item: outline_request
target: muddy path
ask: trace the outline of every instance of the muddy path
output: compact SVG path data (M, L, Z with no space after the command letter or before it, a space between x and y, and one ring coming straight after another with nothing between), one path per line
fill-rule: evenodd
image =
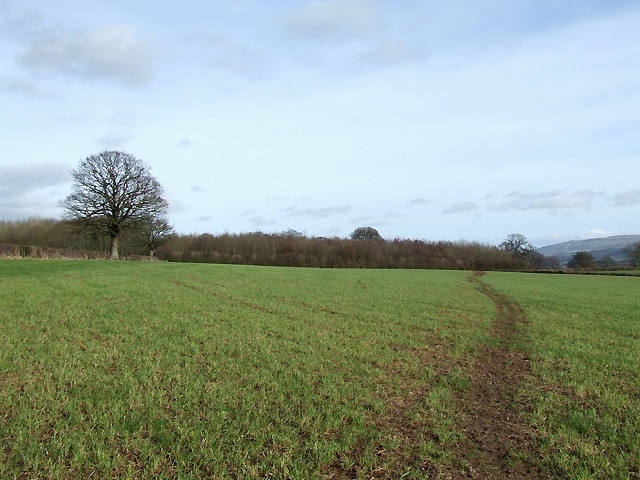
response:
M495 290L488 284L482 281L483 272L476 272L468 278L478 291L492 300L496 309L496 315L492 323L489 342L480 345L474 366L469 373L472 386L460 400L461 417L459 422L464 432L464 438L458 446L456 457L461 460L460 466L440 473L444 479L534 479L548 478L531 461L537 455L531 427L527 420L532 408L520 394L524 381L530 373L529 359L525 353L515 348L515 342L524 340L519 325L527 323L524 311L517 303Z
M421 421L412 420L411 412L426 401L433 385L421 385L408 382L402 396L386 398L388 413L373 420L378 428L392 436L399 446L393 451L376 451L385 467L370 471L362 464L365 448L359 445L341 455L323 471L325 479L393 479L403 477L409 466L414 478L451 480L466 479L520 479L537 480L551 477L536 469L537 454L533 428L528 421L532 408L520 392L531 375L529 359L526 354L515 346L524 342L522 325L526 324L525 313L517 303L494 289L482 279L484 272L474 272L468 279L472 286L494 303L496 312L490 328L488 341L478 345L477 356L470 362L452 356L452 345L431 338L423 348L414 352L424 368L434 368L437 378L444 379L449 377L454 369L460 369L469 381L470 387L456 390L453 399L455 403L453 425L462 434L455 445L447 450L450 455L446 465L425 463L418 449L420 445L431 440L437 444L441 441L426 415Z

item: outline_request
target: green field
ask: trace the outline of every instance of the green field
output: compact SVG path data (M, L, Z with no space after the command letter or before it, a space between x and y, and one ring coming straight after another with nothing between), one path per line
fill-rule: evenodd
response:
M0 478L455 478L455 472L470 473L477 452L465 450L466 403L473 390L478 355L498 343L493 328L497 306L478 285L488 286L522 307L528 322L518 325L516 340L498 348L522 351L530 358L530 368L517 386L518 394L531 408L523 413L526 432L533 442L509 458L529 465L544 478L640 478L640 366L640 278L492 273L474 281L469 271L292 269L268 267L89 261L0 260Z
M521 305L528 317L529 349L534 360L533 367L535 376L526 392L536 404L532 419L537 431L547 467L565 478L640 479L640 278L607 276L502 274L487 275L487 281Z

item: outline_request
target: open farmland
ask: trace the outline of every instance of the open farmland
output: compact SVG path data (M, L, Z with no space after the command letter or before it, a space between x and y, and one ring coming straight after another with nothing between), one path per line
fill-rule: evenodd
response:
M534 377L524 392L535 408L531 420L537 431L545 465L565 478L640 479L640 358L640 278L608 276L562 275L531 276L526 274L501 273L487 275L487 282L521 305L528 317L528 346L524 346L531 354Z
M640 478L640 388L638 356L640 349L639 278L404 270L334 270L128 262L20 260L0 262L0 478Z

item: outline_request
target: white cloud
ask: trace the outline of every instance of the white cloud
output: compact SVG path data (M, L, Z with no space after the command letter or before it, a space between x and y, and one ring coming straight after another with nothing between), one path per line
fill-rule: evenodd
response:
M380 17L372 1L368 0L312 0L304 7L286 15L282 21L285 32L295 37L311 40L345 40L365 38L383 31L386 24Z
M478 208L477 204L473 202L458 202L443 210L442 211L443 214L454 214L468 212L474 210Z
M3 91L11 93L15 93L27 97L44 98L50 95L49 91L44 90L38 85L32 81L26 78L22 78L2 75L4 76L0 76L0 91Z
M350 221L354 223L355 224L360 224L370 222L374 220L374 216L366 215L364 216L350 218Z
M634 189L621 193L617 194L611 197L613 204L617 206L631 206L640 205L640 189Z
M188 148L194 145L196 143L189 139L182 139L175 145L179 148Z
M120 149L132 139L136 136L130 131L117 131L115 132L111 132L99 138L98 141L102 148L108 150Z
M423 61L428 58L428 53L424 47L417 45L411 45L400 39L394 38L389 38L383 40L369 51L360 55L357 62L364 66L378 66L385 67L394 66L406 63L411 63Z
M563 209L588 208L592 206L594 200L605 195L603 192L599 192L588 190L584 190L571 193L566 193L562 191L539 192L519 191L509 193L506 200L490 208L494 210L520 210L549 209L554 210Z
M131 25L122 24L109 26L87 31L80 31L57 27L44 29L30 35L19 58L22 65L38 70L46 70L61 74L93 79L113 79L128 85L139 85L148 82L152 76L154 68L153 51L149 43L136 37L136 29Z
M266 226L270 225L274 225L276 223L274 220L265 218L265 217L258 215L254 215L256 216L253 216L248 219L251 224L256 227Z
M309 208L301 209L297 207L291 207L285 210L290 217L297 216L309 217L316 218L326 218L331 216L349 213L351 207L347 205L343 205L335 207L315 208Z
M35 216L56 216L60 213L56 203L65 195L64 188L71 183L71 177L66 167L58 164L51 163L47 164L17 165L0 166L0 214L5 218L16 219Z
M413 198L408 201L408 204L411 205L422 205L427 204L431 202L429 199L417 197L418 198Z
M0 104L9 114L0 116L2 165L16 161L69 163L99 148L121 145L149 162L171 196L171 217L181 231L190 232L209 227L199 216L219 231L248 231L259 221L278 231L291 227L312 235L351 232L364 218L386 220L388 237L496 239L514 230L539 238L593 230L624 231L638 206L639 94L640 12L637 5L620 11L620 2L603 2L591 13L581 14L575 2L508 2L501 0L461 6L445 2L354 0L191 2L188 8L176 2L157 2L152 9L137 2L10 0L0 20ZM21 203L35 205L33 198L21 197ZM62 195L47 193L55 201Z
M0 196L4 197L22 193L26 191L69 183L71 178L69 172L64 165L52 164L22 165L16 165L0 166Z

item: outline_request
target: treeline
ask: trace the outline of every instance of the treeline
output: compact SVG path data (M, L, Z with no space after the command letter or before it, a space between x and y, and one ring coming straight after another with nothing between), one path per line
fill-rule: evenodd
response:
M411 239L377 240L363 240L339 238L308 237L291 230L283 233L206 234L174 235L156 250L155 255L158 259L166 261L332 268L375 268L517 270L543 268L544 257L523 258L498 247L472 242L427 241ZM7 256L7 251L24 256L60 256L90 258L106 258L109 248L109 239L96 234L80 232L66 221L31 219L22 221L0 221L0 254ZM123 258L137 258L149 254L133 235L123 236L120 243Z
M397 268L420 269L526 269L532 267L529 263L495 247L468 242L432 242L402 239L389 240L355 240L351 239L297 236L284 233L274 234L255 232L246 234L196 235L175 237L157 251L157 257L171 261L265 265L334 268Z
M5 257L16 256L38 258L84 258L99 259L108 258L110 242L108 237L89 230L79 230L78 227L67 221L51 219L29 219L14 221L0 220L0 255ZM127 256L145 256L149 253L135 235L124 234L123 249Z

